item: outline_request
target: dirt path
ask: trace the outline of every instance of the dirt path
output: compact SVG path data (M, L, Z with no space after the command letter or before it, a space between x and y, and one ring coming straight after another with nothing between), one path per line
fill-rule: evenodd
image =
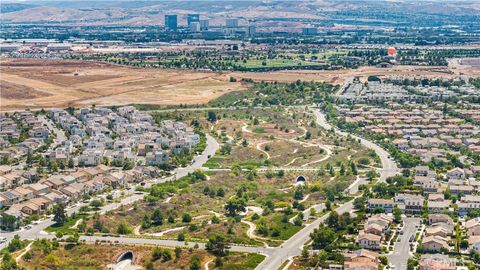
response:
M78 220L77 220L75 224L70 227L70 229L76 229L78 226L83 220L84 219L80 219Z
M140 235L140 231L141 225L139 225L135 227L133 231L133 234L136 235Z
M246 233L249 238L254 239L264 244L264 247L269 248L269 247L268 243L265 242L266 238L260 237L256 235L255 234L256 226L254 223L242 219L241 222L248 225L249 227L249 228Z
M207 261L204 265L205 270L209 270L209 265L212 261L213 263L213 259L211 259Z
M288 166L292 164L298 159L302 158L304 157L296 157L294 158L289 162L287 164L283 165L284 167Z
M320 159L306 163L306 164L301 165L301 167L305 167L310 165L322 162L330 158L332 154L332 151L327 147L323 145L318 144L318 146L326 151L326 156Z
M262 149L262 146L265 144L272 142L273 141L268 141L259 143L256 145L256 149L264 153L267 157L267 159L271 159L271 158L270 154L266 151Z
M34 242L30 242L26 247L24 251L15 258L17 259L15 259L17 263L18 263L21 258L30 250L33 243Z
M332 152L328 146L318 143L312 143L308 142L300 141L296 139L288 139L279 137L275 137L275 139L277 139L291 142L296 143L309 147L318 147L322 149L326 152L326 156L319 159L302 165L302 167L305 167L314 164L322 162L330 158L332 154ZM256 145L256 149L264 153L267 157L267 159L271 159L271 158L270 154L266 151L261 148L265 144L272 142L273 141L264 141L266 142L261 142ZM252 133L252 131L248 129L248 124L244 122L242 127L242 131L248 133ZM283 166L288 166L294 163L297 159L302 158L300 157L296 157L286 164ZM308 131L307 129L301 126L300 128L305 132L299 137L301 137L305 136ZM297 148L293 150L293 153L297 153L298 149Z
M186 227L184 226L180 226L182 227L178 227L169 229L156 233L146 233L143 235L152 236L162 236L167 233L172 232L183 230Z
M252 133L252 131L248 129L248 124L247 123L243 123L244 125L242 127L242 132L248 133Z

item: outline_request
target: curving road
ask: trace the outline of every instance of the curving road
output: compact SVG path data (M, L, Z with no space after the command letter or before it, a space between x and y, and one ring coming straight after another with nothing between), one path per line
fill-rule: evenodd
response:
M291 257L300 255L303 245L310 240L310 234L315 229L329 217L328 213L306 226L289 239L281 246L276 248L271 248L275 251L267 255L266 259L262 263L257 266L256 270L266 270L279 269L283 263ZM389 153L374 143L354 135L350 134L353 138L360 140L361 144L368 148L373 149L380 157L382 164L382 169L379 169L380 177L379 181L383 182L389 177L399 173L399 170L394 161L389 157ZM314 113L316 117L317 124L326 129L332 129L332 126L328 123L324 114L320 110L314 109ZM353 211L353 200L351 200L339 206L336 210L339 214ZM334 128L335 133L341 136L347 136L349 133Z
M271 248L243 246L230 246L232 251L256 253L266 255L266 259L262 263L258 265L256 269L265 270L279 269L283 263L291 257L300 255L302 246L310 240L310 233L328 218L328 213L307 225L279 247ZM147 244L176 247L177 246L185 246L192 247L196 244L201 248L205 248L203 243L186 243L172 240L167 240L140 238L116 237L83 236L80 239L87 242L106 241L117 242L123 244ZM398 173L399 169L386 151L374 143L360 137L339 130L334 128L335 133L341 136L345 136L349 135L356 139L360 140L361 144L368 148L373 149L380 157L383 168L379 169L380 177L379 181L385 181L385 179ZM174 176L162 179L156 179L148 184L171 181L184 176L197 169L201 169L203 164L208 160L208 155L213 156L219 147L219 145L213 137L207 135L207 147L203 153L195 158L192 164L185 168L180 168L176 170ZM3 249L16 233L23 239L32 239L40 237L48 238L53 236L41 234L43 229L53 224L53 220L49 219L33 226L30 230L24 230L8 233L2 233L2 236L7 236L8 241L0 246ZM114 209L123 204L130 203L144 198L145 194L134 194L133 188L130 192L131 196L123 199L121 203L110 204L102 208L102 212ZM318 110L314 110L317 122L317 124L326 129L332 129L332 126L327 122L324 114ZM353 210L353 199L339 206L336 210L339 214ZM82 205L78 205L67 210L68 214L77 210Z
M168 181L172 181L187 175L189 173L193 172L198 169L201 169L203 165L207 162L209 156L213 156L220 146L214 138L207 134L206 136L207 140L207 145L204 151L199 155L194 158L192 164L184 168L180 168L176 169L173 176L164 178L155 179L147 183L147 187L155 183L162 183ZM53 218L48 218L36 224L32 225L30 229L22 229L12 232L4 232L0 231L0 236L8 238L6 242L0 244L0 249L2 249L8 245L15 235L19 235L21 239L29 239L46 238L51 237L42 230L54 224ZM136 201L142 200L146 194L144 193L135 193L135 188L128 189L122 192L128 197L123 198L119 203L113 203L105 205L100 209L100 213L104 213L111 210L117 209L123 205L130 204ZM66 211L69 216L74 212L78 212L81 206L89 204L88 203L79 203L73 206L67 207ZM114 197L120 196L121 191L117 190Z

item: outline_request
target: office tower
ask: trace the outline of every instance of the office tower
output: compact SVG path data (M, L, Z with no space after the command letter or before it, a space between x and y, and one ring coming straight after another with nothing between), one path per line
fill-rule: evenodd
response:
M193 22L200 22L200 15L198 14L187 14L187 26L191 26L189 25Z
M256 31L256 27L254 26L248 26L248 35L255 35Z
M190 32L200 32L200 23L198 22L192 22L189 24L189 28Z
M302 33L305 35L313 35L317 34L317 28L313 27L306 27L302 29Z
M203 19L205 20L200 20L200 26L201 30L207 30L209 27L209 20L207 19Z
M177 15L165 15L165 27L167 30L176 31L178 27L177 19Z
M226 27L229 28L237 28L238 26L238 19L226 19Z

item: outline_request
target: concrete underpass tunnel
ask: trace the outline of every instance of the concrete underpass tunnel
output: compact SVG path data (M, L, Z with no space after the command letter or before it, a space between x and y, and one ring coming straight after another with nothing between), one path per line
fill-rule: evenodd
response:
M296 182L306 182L307 181L307 177L306 177L302 175L301 175L297 177Z
M123 253L118 257L117 262L117 263L124 260L132 260L130 261L134 262L134 255L133 251L127 251Z

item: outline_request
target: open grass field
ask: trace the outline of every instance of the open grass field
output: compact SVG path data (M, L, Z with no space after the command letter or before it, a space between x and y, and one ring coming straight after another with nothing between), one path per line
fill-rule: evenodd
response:
M109 64L93 62L44 59L1 59L1 65L1 99L0 106L2 111L30 108L40 108L78 106L94 104L107 106L137 103L142 104L176 105L183 104L203 104L230 91L239 90L246 88L240 82L229 82L229 75L207 72L180 71L156 69L139 69Z

